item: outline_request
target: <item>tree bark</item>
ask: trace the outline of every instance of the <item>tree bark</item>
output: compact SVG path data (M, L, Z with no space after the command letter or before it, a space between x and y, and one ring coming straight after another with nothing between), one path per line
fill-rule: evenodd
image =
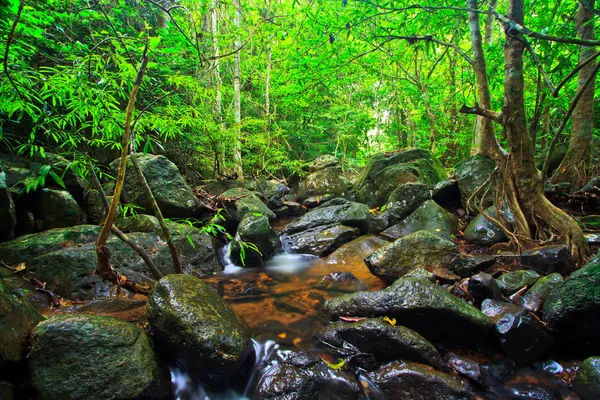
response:
M595 77L591 76L594 72L596 65L592 62L580 69L578 80L578 90L582 89L588 77L592 79L591 83L585 89L581 98L573 110L572 119L572 132L568 150L564 158L552 177L550 182L555 183L567 182L571 184L571 189L575 190L585 183L590 165L590 151L592 144L594 124L594 85ZM594 12L595 0L580 0L578 11L575 22L579 39L595 39L594 28ZM579 46L579 63L584 62L595 54L594 46Z
M494 12L497 4L497 0L490 0L489 3L488 9L490 12L486 17L485 28L484 42L487 46L491 46L494 41L494 37L495 17L491 12Z
M241 5L240 0L233 0L234 12L234 19L235 35L234 48L235 52L234 57L234 74L233 78L234 94L234 134L233 155L234 173L239 180L244 180L241 152L241 71L241 43L240 39L241 21Z
M473 65L476 76L477 91L479 102L483 109L491 110L491 98L485 58L483 50L478 13L469 11L468 14L468 21L473 54ZM476 125L471 152L472 155L478 154L487 156L495 160L501 160L506 154L499 144L495 136L493 124L491 120L480 116L476 116L479 120ZM469 9L477 10L477 0L467 0L466 2Z
M215 95L215 113L217 121L219 133L223 136L224 131L222 109L222 81L220 69L220 52L218 38L218 10L219 0L212 0L211 9L211 30L214 60L213 63L213 76ZM215 154L216 162L215 170L216 176L222 175L224 172L222 169L224 164L225 156L225 147L222 143L218 149L216 149L217 154Z

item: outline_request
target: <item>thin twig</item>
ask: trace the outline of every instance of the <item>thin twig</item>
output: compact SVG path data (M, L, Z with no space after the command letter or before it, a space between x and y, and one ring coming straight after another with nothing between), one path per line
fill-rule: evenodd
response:
M20 19L22 11L24 7L24 0L20 0L17 13L14 20L7 38L6 48L5 49L3 65L4 71L9 81L14 88L21 99L24 99L19 89L14 81L10 75L8 68L8 62L9 52L10 46L14 38L14 33Z

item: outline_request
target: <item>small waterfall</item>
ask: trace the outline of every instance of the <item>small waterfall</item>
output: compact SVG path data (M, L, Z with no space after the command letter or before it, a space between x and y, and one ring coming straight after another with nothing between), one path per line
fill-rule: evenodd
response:
M219 251L219 256L221 260L224 267L223 274L226 275L236 275L241 273L245 270L243 267L235 265L231 260L231 253L232 241L228 241Z

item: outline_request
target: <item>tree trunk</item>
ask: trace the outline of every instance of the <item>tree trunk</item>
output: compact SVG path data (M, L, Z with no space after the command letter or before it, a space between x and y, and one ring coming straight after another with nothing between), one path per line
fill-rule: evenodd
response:
M581 264L589 252L586 241L580 228L574 220L552 204L545 198L543 180L535 165L533 144L528 133L524 102L523 54L524 46L524 38L517 32L508 31L506 35L505 55L505 93L504 120L505 130L510 149L507 172L504 178L505 191L497 196L496 200L506 197L515 221L515 236L524 243L542 235L545 224L553 231L561 235L570 249L575 262ZM523 0L511 0L508 17L517 24L524 25L524 7Z
M567 182L571 184L571 189L575 190L585 184L590 163L590 151L592 144L594 124L594 83L595 77L591 77L592 81L583 93L572 114L572 133L567 153L551 179L551 183L558 183ZM582 39L594 39L594 12L595 0L580 0L577 16L575 21L578 37ZM596 65L591 62L579 71L578 84L578 90L582 89L587 79L592 75ZM579 46L579 64L591 57L596 52L593 46Z
M495 17L491 12L495 11L496 6L497 4L497 0L490 0L489 3L488 9L490 12L486 17L485 28L484 42L487 46L491 46L494 41L494 37Z
M485 109L491 109L491 94L490 94L486 63L483 50L478 13L476 12L468 12L468 19L473 55L473 65L476 76L477 92L480 105ZM479 120L476 124L474 135L473 146L471 150L472 155L478 154L487 156L497 161L506 155L498 143L494 133L493 122L489 119L480 116L476 116ZM477 10L477 0L466 0L467 8Z
M241 7L240 0L233 0L234 10L234 25L236 32L235 31L234 52L234 75L233 79L234 99L234 122L233 155L234 173L237 179L244 180L241 153L241 71L241 47L240 39L241 21Z
M215 113L220 135L222 138L224 131L222 109L222 82L220 70L220 52L218 38L218 10L219 0L212 0L211 11L211 30L213 49L214 60L213 65L213 75L215 94ZM225 147L222 143L219 148L215 150L217 154L215 154L215 175L219 176L224 173L223 169L225 157Z

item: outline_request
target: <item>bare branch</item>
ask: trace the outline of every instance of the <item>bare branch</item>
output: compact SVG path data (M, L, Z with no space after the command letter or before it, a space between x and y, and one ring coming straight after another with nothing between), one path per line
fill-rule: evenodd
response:
M482 108L476 103L473 107L469 107L464 105L460 108L459 112L465 114L470 114L482 116L491 120L503 126L505 122L503 113L501 113L486 109Z

